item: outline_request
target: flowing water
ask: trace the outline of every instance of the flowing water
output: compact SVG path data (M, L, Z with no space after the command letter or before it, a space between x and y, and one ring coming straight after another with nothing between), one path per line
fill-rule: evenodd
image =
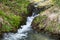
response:
M33 15L31 17L27 17L27 20L26 25L22 25L20 29L18 29L18 32L14 34L15 33L10 33L6 34L5 32L4 37L4 39L2 40L23 40L21 39L25 40L26 37L27 39L27 35L28 33L31 29L31 24L33 20L36 16L37 16L39 15L35 15L33 12Z
M52 39L47 36L40 33L37 33L32 30L31 25L32 22L35 17L39 15L35 15L33 12L33 15L29 17L27 17L27 20L26 25L22 25L20 29L18 29L17 33L7 33L9 34L5 33L4 36L5 37L1 40L55 40L53 39Z
M27 18L26 25L21 25L21 28L18 29L17 33L5 33L2 40L55 40L41 33L37 33L33 31L31 27L32 27L31 24L34 18L40 14L36 14L35 12L39 13L37 12L39 11L35 11L32 15L33 16L28 16ZM35 5L35 7L36 7L36 6Z

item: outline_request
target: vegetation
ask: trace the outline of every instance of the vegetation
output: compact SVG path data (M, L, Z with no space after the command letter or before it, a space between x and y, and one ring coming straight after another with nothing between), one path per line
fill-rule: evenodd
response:
M36 25L40 28L38 29L42 29L44 26L45 22L47 18L47 16L43 15L45 16L41 16L41 15L37 17L36 17L34 21L33 22L33 23L38 24L39 22L39 25Z
M43 21L44 20L48 17L46 16L40 16L42 15L38 16L37 19L36 17L34 21L35 23L38 22L42 23Z
M25 20L23 21L23 16L21 16L24 13L26 15L28 14L27 6L29 5L29 1L28 0L0 0L0 20L1 22L0 22L0 34L1 32L8 32L13 30L16 30L18 27L19 24L23 24L20 22L23 21L24 22ZM1 21L2 20L2 21Z
M54 4L55 5L60 6L60 0L52 0L52 1Z
M37 17L35 18L35 20L33 21L32 26L35 27L34 25L36 24L36 26L37 26L35 29L38 30L38 28L39 28L39 30L43 29L43 31L46 31L51 33L60 34L60 31L59 30L60 30L60 19L59 19L60 18L60 11L59 10L60 10L60 8L56 6L54 6L50 8L45 11L40 13L40 15ZM37 28L37 27L39 27Z
M0 31L8 31L13 30L11 29L15 27L16 29L20 23L19 22L21 21L21 17L19 16L17 16L12 13L11 13L8 15L1 10L0 11L0 18L4 19L3 20L2 23L1 21L2 27Z
M25 0L0 0L0 2L1 2L5 5L9 7L11 10L12 11L16 12L17 13L22 13L23 12L28 13L27 8L27 7L29 3L29 1Z
M37 27L39 27L39 30L43 29L49 32L56 33L59 32L60 29L60 23L59 24L57 20L52 20L52 21L48 18L48 16L45 16L45 15L42 16L41 15L35 18L35 20L33 21L33 24L38 24ZM54 32L54 31L56 31ZM38 23L39 23L39 24Z

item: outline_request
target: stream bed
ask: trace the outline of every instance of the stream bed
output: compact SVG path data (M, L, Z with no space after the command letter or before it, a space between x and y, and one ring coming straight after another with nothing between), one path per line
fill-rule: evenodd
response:
M31 31L30 33L29 31L28 38L25 40L57 40L53 38L44 33L39 33L35 31Z
M33 19L39 15L38 13L40 12L36 9L33 9L34 11L32 15L33 16L28 16L27 18L26 25L21 25L21 28L18 29L17 33L4 33L3 38L0 40L56 40L52 38L51 38L47 35L40 33L38 33L32 30L34 29L30 28L33 27L31 25L33 20L35 20Z
M49 35L45 35L41 33L34 32L32 28L31 29L31 24L33 20L36 16L37 16L39 15L35 15L33 12L33 15L29 17L27 17L27 20L26 25L22 25L21 28L18 29L17 33L5 33L2 40L55 40L49 37L47 36Z

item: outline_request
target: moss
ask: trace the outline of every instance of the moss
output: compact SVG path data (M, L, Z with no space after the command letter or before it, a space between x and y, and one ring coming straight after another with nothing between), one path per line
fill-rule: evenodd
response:
M47 19L47 16L44 15L44 16L42 16L41 15L35 18L35 20L33 21L33 23L38 24L37 26L39 27L39 29L42 29L45 26L45 22L44 22ZM39 23L39 24L38 23Z
M49 32L55 32L55 34L57 29L57 33L59 29L60 31L60 25L57 21L57 20L54 21L53 19L52 21L48 19L48 17L44 15L43 16L39 15L41 16L36 17L34 21L32 22L34 23L39 25L36 26L38 26L40 30L43 29ZM38 23L39 23L40 24L38 24Z
M49 30L47 31L52 32L54 31L54 26L55 22L54 21L50 21L46 27L45 30ZM55 26L56 26L56 25L55 24Z
M60 29L60 24L58 24L58 28Z
M47 31L52 32L53 32L53 28L51 26L47 26L49 27L45 28Z
M38 22L42 23L43 21L44 20L48 17L44 15L45 16L41 16L41 15L37 17L36 17L34 21L35 23Z
M57 5L60 6L60 0L53 0L51 1L55 4L53 5Z

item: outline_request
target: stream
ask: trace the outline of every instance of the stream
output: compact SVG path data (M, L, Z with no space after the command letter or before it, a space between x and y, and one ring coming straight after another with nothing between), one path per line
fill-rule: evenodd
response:
M37 16L39 15L35 15L33 12L33 15L29 17L27 17L27 20L26 25L22 25L20 29L18 29L17 33L7 33L9 34L5 33L4 36L3 40L25 40L25 38L29 37L27 36L29 31L33 29L31 29L31 24L33 20L36 16Z
M33 27L31 25L33 20L35 20L33 19L39 15L40 14L36 14L38 13L35 9L35 12L33 12L32 16L28 16L27 18L26 25L21 25L21 28L18 29L17 33L4 33L2 40L56 40L52 38L51 38L47 35L40 33L35 32L31 27Z
M34 32L32 28L31 29L31 24L33 20L36 16L37 16L39 15L35 15L33 12L33 15L29 17L27 17L27 20L26 25L21 25L21 27L22 28L18 29L17 33L7 33L9 34L5 33L3 39L1 40L55 40L51 38L50 38L47 36L41 33Z

